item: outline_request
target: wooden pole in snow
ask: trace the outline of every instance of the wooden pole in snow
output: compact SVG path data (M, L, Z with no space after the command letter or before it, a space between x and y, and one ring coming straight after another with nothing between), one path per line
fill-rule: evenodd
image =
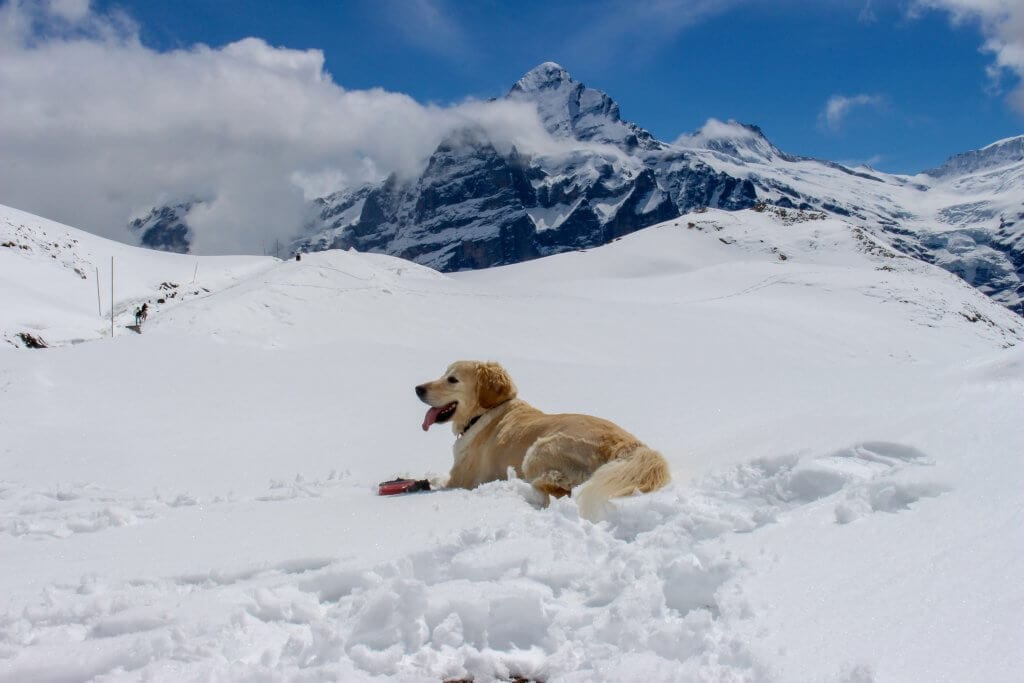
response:
M114 338L114 258L112 255L111 260L111 337Z

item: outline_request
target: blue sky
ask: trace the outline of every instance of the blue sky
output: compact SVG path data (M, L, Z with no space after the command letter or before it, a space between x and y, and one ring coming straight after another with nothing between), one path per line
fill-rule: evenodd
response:
M199 42L216 47L253 35L277 47L322 50L333 81L347 90L378 88L407 94L422 103L452 104L469 97L485 99L502 95L526 70L547 59L559 62L579 80L608 93L619 102L623 115L666 141L698 128L708 117L759 124L778 146L789 152L845 162L867 162L889 172L914 172L936 166L950 155L1024 132L1024 116L1007 97L1020 81L1011 67L989 74L996 56L981 49L987 38L984 14L957 16L940 2L931 8L904 2L822 0L818 2L716 1L613 2L394 0L311 0L303 2L104 0L93 3L96 11L123 10L137 23L141 42L158 51L186 49Z

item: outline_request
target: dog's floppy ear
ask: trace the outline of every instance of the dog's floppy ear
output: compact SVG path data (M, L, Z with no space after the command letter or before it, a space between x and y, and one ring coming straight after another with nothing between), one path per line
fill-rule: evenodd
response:
M516 387L509 375L500 364L493 362L477 364L477 384L478 402L482 408L487 409L494 407L507 400L515 398L517 391Z

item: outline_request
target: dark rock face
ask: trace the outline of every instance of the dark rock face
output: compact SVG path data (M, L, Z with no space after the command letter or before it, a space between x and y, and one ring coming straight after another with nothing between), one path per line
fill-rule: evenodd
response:
M179 253L189 253L192 241L192 232L186 221L186 216L196 202L187 201L178 204L154 208L146 216L129 222L129 230L137 235L142 246L158 250Z
M404 182L394 176L367 194L358 220L337 235L327 246L393 254L446 271L481 268L513 263L563 251L596 246L639 229L668 220L696 207L746 208L757 203L754 185L700 165L662 172L651 166L624 178L611 164L588 156L577 160L581 168L545 168L545 159L527 159L514 151L503 155L478 131L461 131L438 147L420 178ZM314 249L315 243L307 239L302 247Z
M674 203L681 214L702 207L736 210L748 208L757 203L757 193L753 183L748 179L740 179L715 170L696 161L684 170L664 177L663 181L673 194Z
M533 227L525 209L533 200L529 179L517 154L501 155L480 130L469 129L456 132L438 147L421 176L415 180L402 180L392 174L380 187L367 191L359 216L351 226L337 235L329 246L390 253L447 270L469 269L524 260L538 255L532 242L527 238Z

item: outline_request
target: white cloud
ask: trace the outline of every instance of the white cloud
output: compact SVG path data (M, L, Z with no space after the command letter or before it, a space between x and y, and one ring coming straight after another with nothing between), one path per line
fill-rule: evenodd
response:
M954 24L978 23L984 39L981 49L993 55L994 61L988 75L997 83L1008 72L1017 79L1017 85L1010 95L1010 102L1019 112L1024 113L1024 3L1019 0L916 0L911 7L912 16L929 9L948 12Z
M757 133L749 128L733 120L724 121L714 118L709 118L699 130L692 133L683 133L672 143L684 147L702 147L710 141L722 138L734 140L748 140L758 138Z
M872 6L872 0L866 0L858 15L858 22L865 25L877 23L877 17Z
M837 94L831 96L826 103L825 107L819 116L819 125L832 131L837 131L841 128L852 109L859 107L870 107L877 108L884 105L884 99L881 95L865 94L860 94L853 96L846 96Z
M886 159L883 155L876 154L866 158L860 159L848 159L838 160L840 164L849 168L867 167L872 169L876 167Z
M49 0L47 4L47 11L52 14L61 18L71 23L77 23L82 21L87 18L90 12L90 0Z
M574 63L607 64L626 57L651 57L663 46L675 40L685 30L710 18L727 12L748 0L594 0L582 5L578 28L566 27L565 39L559 41L558 49L571 56Z
M474 122L504 140L521 139L524 151L558 150L529 106L510 102L467 102L449 107L423 105L405 95L379 90L344 90L325 70L321 51L284 49L252 37L218 48L198 45L161 54L141 44L135 26L122 15L101 15L69 0L54 0L46 6L8 1L0 9L0 202L117 239L126 239L127 218L161 202L197 196L212 200L191 216L197 231L196 250L204 253L259 252L261 242L290 236L297 227L308 194L336 189L332 183L361 182L392 172L417 173L443 136L458 126Z
M451 57L465 56L469 49L467 36L443 0L378 0L377 7L384 17L402 36L407 42L423 50Z

